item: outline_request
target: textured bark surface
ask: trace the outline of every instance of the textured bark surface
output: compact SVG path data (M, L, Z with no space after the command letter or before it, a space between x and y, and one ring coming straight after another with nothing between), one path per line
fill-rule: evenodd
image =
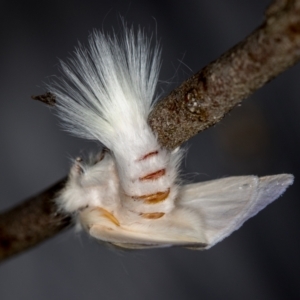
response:
M197 133L217 123L236 105L267 82L297 62L300 57L300 0L277 0L267 9L265 23L243 41L234 47L183 83L168 96L156 105L149 118L149 123L157 134L161 144L167 148L171 149L176 147ZM71 218L57 213L57 208L53 200L57 194L64 186L66 178L40 194L26 201L7 212L0 214L0 261L36 245L46 239L54 235L70 225ZM49 97L43 97L36 100L48 101Z
M149 122L153 130L157 132L160 143L171 149L175 148L199 132L217 123L238 103L299 60L300 56L300 1L279 0L273 3L266 12L266 20L262 25L244 40L228 51L187 80L156 105L149 118Z
M66 181L66 178L51 187L42 193L23 202L23 203L0 215L0 261L4 259L31 247L54 235L70 224L71 218L68 216L63 216L57 212L57 208L53 200L57 194L63 187Z

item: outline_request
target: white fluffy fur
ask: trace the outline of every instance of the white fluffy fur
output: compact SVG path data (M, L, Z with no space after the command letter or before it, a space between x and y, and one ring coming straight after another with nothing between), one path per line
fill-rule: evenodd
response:
M148 125L147 120L153 101L158 78L160 52L158 46L151 50L149 42L140 30L135 37L132 30L125 30L124 38L110 37L94 32L90 37L88 50L81 46L75 51L75 57L69 60L68 64L62 62L62 70L65 77L56 83L50 90L56 95L59 115L67 125L67 129L77 136L98 140L112 151L104 152L87 163L77 160L71 170L68 183L57 200L61 209L67 212L76 214L81 223L91 235L101 240L126 248L145 248L178 245L194 248L209 248L240 227L244 222L282 194L293 181L293 176L284 174L260 178L253 176L235 177L183 186L177 186L178 167L181 157L181 150L170 152L162 148ZM154 204L143 200L143 197L169 191L167 198ZM165 170L164 176L149 180L140 179L159 170ZM144 216L155 213L163 214L158 219ZM145 158L148 154L154 152L158 154Z
M172 210L177 188L175 184L177 173L177 169L181 156L179 150L171 154L160 147L155 136L148 125L147 120L153 101L158 78L160 52L158 46L151 50L149 42L140 30L135 38L133 30L126 30L123 38L118 39L115 35L111 38L100 33L94 32L89 39L89 48L78 47L74 58L69 60L69 64L61 63L65 78L55 84L51 91L56 94L59 115L67 125L67 129L77 136L92 139L97 139L112 151L115 159L120 181L125 194L131 196L137 196L146 195L166 190L170 187L174 187L167 200L156 207L148 207L147 212L158 209L165 212ZM156 181L141 182L137 178L166 167L166 175ZM159 151L158 155L142 161L138 162L144 155L154 151ZM140 211L140 202L129 201L132 210ZM123 203L129 203L125 199Z

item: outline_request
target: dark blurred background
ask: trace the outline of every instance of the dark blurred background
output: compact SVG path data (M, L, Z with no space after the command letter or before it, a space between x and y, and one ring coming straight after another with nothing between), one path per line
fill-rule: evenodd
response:
M106 248L82 234L75 234L72 228L31 250L9 260L0 266L0 300L65 299L157 299L300 299L299 271L300 267L300 207L299 203L300 153L299 135L300 91L299 77L300 65L292 68L261 89L235 109L221 123L191 139L186 146L189 150L183 163L185 181L209 180L231 175L293 173L296 177L295 183L285 194L224 241L207 251L200 252L174 248L148 251L120 252ZM0 186L1 190L0 209L4 210L41 191L67 174L73 156L97 149L98 144L71 137L60 129L59 121L46 106L30 99L31 95L44 93L43 83L48 81L50 76L57 74L58 59L66 59L72 52L78 41L86 44L88 34L95 28L111 33L112 26L118 31L121 27L120 15L129 24L139 25L149 32L156 32L163 49L163 61L160 86L166 93L242 39L261 23L269 0L151 1L126 0L46 1L2 1L0 5L0 89L1 93L0 110Z

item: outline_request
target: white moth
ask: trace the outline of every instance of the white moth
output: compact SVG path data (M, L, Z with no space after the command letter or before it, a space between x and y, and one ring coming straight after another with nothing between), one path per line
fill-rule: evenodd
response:
M75 51L75 57L69 60L68 64L62 62L62 69L65 76L51 87L51 91L56 95L58 112L70 132L78 136L99 141L108 148L87 162L77 159L72 167L66 187L58 197L57 202L60 208L67 213L72 213L89 234L97 239L125 248L148 248L172 246L182 246L195 249L208 249L229 235L247 220L281 195L293 181L293 175L284 174L264 177L248 176L232 177L182 186L178 184L178 169L182 155L181 150L168 151L159 145L156 137L147 123L147 118L152 108L158 77L160 62L160 51L157 46L151 50L150 43L141 31L136 34L131 30L125 30L123 38L109 37L95 32L90 36L88 49L81 46Z

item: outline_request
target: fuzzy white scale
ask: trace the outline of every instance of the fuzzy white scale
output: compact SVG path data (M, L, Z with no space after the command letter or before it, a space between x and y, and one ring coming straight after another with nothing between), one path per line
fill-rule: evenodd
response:
M178 183L178 169L181 158L180 150L168 151L160 146L155 135L147 123L147 118L152 108L158 78L160 52L158 46L151 50L150 43L140 30L135 37L133 30L125 30L123 38L109 37L95 32L90 38L88 48L79 47L67 64L62 62L62 69L65 76L51 87L51 92L56 95L58 112L70 132L84 138L98 140L108 148L86 162L78 158L72 167L66 187L56 200L60 208L67 213L72 213L79 222L94 238L126 248L143 248L172 246L176 245L200 249L208 249L240 227L243 223L281 195L293 181L293 175L284 174L264 177L248 176L234 177L181 186Z

